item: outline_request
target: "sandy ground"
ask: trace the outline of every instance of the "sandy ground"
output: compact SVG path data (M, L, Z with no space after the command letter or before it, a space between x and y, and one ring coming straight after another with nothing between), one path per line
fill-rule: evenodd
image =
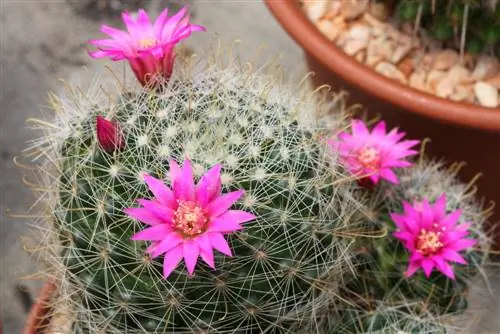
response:
M99 36L99 18L78 14L63 0L46 1L40 0L0 0L0 211L2 216L0 223L0 308L6 334L21 333L27 312L15 286L20 283L27 287L29 293L35 296L40 286L39 282L30 278L37 270L37 264L23 251L20 237L26 233L29 220L14 217L26 212L33 200L26 188L22 185L20 172L11 160L26 147L26 142L37 135L26 127L25 119L39 116L41 109L46 107L48 90L57 91L62 88L59 78L86 82L92 78L95 71L102 71L105 62L92 60L87 56L85 40ZM260 0L207 1L197 0L191 6L197 23L207 26L210 32L202 37L197 35L187 43L197 52L219 39L227 46L236 39L242 39L241 54L253 54L262 44L268 44L262 53L264 58L281 54L281 63L293 73L305 73L301 51L277 24ZM470 333L500 333L500 316L498 294L490 296L478 287L471 307L483 315ZM158 8L162 4L157 1L153 6ZM493 278L492 283L499 281Z

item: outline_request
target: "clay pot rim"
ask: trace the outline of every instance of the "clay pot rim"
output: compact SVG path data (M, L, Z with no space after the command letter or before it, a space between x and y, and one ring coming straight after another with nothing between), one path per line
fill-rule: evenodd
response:
M476 128L487 131L500 131L500 110L496 108L489 108L443 99L427 93L419 91L396 81L385 77L365 65L361 64L338 48L322 34L306 16L297 0L264 0L268 8L292 38L311 55L325 66L351 84L380 98L417 114L443 122L470 128Z
M51 300L56 289L56 284L50 281L45 283L40 292L35 303L32 307L28 315L23 332L23 334L35 334L39 333L39 329L43 327L43 323L47 320L48 307L50 300Z

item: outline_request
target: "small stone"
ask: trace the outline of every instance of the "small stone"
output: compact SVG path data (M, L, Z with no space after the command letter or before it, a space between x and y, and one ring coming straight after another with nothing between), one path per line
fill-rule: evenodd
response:
M418 71L413 73L412 73L409 78L409 85L412 87L421 91L428 92L427 86L426 83L426 73L423 71Z
M398 70L399 70L408 78L411 74L413 71L414 67L414 63L412 57L408 57L408 56L402 60L397 66Z
M446 49L448 50L439 51L435 56L433 64L433 69L440 71L443 70L447 70L451 68L457 64L459 60L459 56L458 53L453 50Z
M342 6L342 0L331 0L330 7L326 14L324 16L325 19L332 20L337 17L340 13Z
M369 9L369 13L375 18L378 20L382 21L386 21L389 16L391 11L389 7L385 3L381 2L371 2L370 5Z
M369 0L351 0L347 1L343 1L343 4L340 15L346 19L347 20L353 20L355 19L365 12L366 12L369 2Z
M310 1L305 1L304 5L307 15L309 19L315 22L325 15L329 8L330 1L328 0L308 0Z
M494 57L483 55L478 58L478 61L472 73L472 77L477 80L483 80L487 79L492 76L495 75L500 68L499 60Z
M449 97L451 100L458 101L473 103L475 98L474 94L474 90L472 85L460 85L455 87L454 91Z
M493 86L485 82L479 81L474 86L474 93L480 105L487 107L491 107L493 108L498 106L499 102L499 93L497 89Z
M352 56L359 52L361 50L366 48L368 44L370 37L370 28L366 25L360 24L356 24L347 32L342 35L339 42L342 46L345 53Z
M434 93L436 92L438 83L442 78L446 76L446 72L443 71L433 70L428 74L427 78L426 83L429 90Z
M500 90L500 73L499 73L494 76L487 79L485 82Z
M369 13L368 12L363 14L363 20L367 22L372 28L377 28L384 29L386 25L386 24L380 21L375 17Z
M383 36L381 36L378 38L370 40L368 44L367 51L366 64L370 66L374 66L381 61L389 60L391 56L394 49L394 43Z
M375 67L375 71L385 76L396 80L406 84L407 80L404 74L398 70L396 66L390 63L386 62L379 62Z
M333 20L333 21L325 19L321 19L317 24L318 29L331 41L335 41L344 29L345 27L345 22L342 20ZM343 25L339 22L337 21L342 21Z
M404 58L405 58L412 48L412 44L410 43L405 43L397 46L397 47L392 54L391 59L390 59L392 63L397 64Z
M358 62L363 63L365 62L366 54L366 50L362 50L358 52L355 56L355 58Z

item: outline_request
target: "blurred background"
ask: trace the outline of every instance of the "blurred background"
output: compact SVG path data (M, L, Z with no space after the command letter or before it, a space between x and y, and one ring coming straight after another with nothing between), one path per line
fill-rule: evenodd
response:
M22 181L20 172L13 162L14 157L21 154L28 141L38 136L26 125L26 119L39 116L42 109L46 109L48 91L59 92L63 87L60 78L70 82L89 82L97 71L102 71L108 60L96 61L87 56L86 40L101 37L99 26L103 23L121 27L119 12L126 8L133 11L141 6L152 11L154 17L165 5L175 10L187 3L192 14L192 22L206 26L209 33L195 35L186 42L185 47L196 53L218 40L228 46L236 39L242 40L240 49L242 54L253 54L260 46L268 46L262 50L262 59L277 56L281 56L281 62L287 70L287 74L306 74L301 50L287 35L260 0L236 0L220 1L198 0L194 1L130 0L0 0L0 211L2 216L0 223L0 304L4 333L21 333L30 304L36 296L41 284L36 278L38 264L24 252L21 238L27 231L29 219L16 217L27 212L33 200ZM473 299L471 309L483 314L474 333L500 333L500 313L498 296L480 293L480 298ZM499 285L498 279L492 279L492 292ZM126 65L112 64L119 70Z

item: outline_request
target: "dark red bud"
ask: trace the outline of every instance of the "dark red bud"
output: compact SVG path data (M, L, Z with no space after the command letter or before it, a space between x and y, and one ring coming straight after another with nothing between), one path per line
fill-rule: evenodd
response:
M106 152L111 153L117 150L121 150L125 146L125 142L118 123L106 120L103 116L97 116L97 134L98 142L101 148Z

